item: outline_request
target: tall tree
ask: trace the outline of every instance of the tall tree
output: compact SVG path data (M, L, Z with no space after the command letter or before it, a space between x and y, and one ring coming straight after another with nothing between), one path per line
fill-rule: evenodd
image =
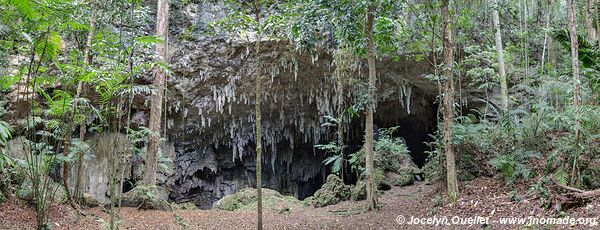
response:
M74 117L77 115L78 109L78 104L83 88L83 81L78 81L75 95L73 99L72 106L71 120L68 126L63 147L63 156L68 156L71 150L72 140L72 130L75 125L75 121ZM89 28L86 43L84 50L84 55L83 59L85 69L90 65L90 52L93 40L94 33L96 28L97 14L96 4L95 0L90 0L91 7L90 11ZM81 153L77 163L78 167L75 189L75 194L76 198L80 198L81 189L80 189L82 177L83 157L83 153ZM73 202L72 196L68 182L69 178L70 167L69 163L65 161L63 164L63 182L67 196L70 202ZM79 131L79 136L80 140L83 140L85 135L85 124L82 124Z
M97 5L95 0L90 1L91 6L90 17L90 26L89 31L87 37L86 44L84 52L84 64L86 68L90 65L91 59L90 54L97 21ZM77 173L75 189L75 195L78 200L82 199L83 190L82 185L83 176L84 154L82 151L79 155L77 163ZM79 80L73 105L74 110L77 110L78 99L81 95L83 90L83 82ZM79 138L81 142L85 139L86 125L84 120L80 126L79 133Z
M570 40L571 48L571 55L573 83L574 90L573 91L573 105L575 112L575 147L575 155L573 159L573 165L572 169L570 182L575 184L575 172L577 165L577 159L579 156L579 150L580 128L582 123L579 114L579 109L581 102L581 87L579 74L578 49L579 46L578 41L576 19L575 5L573 0L567 0L568 23Z
M373 1L368 7L365 31L367 38L367 53L368 75L368 104L366 107L365 144L365 159L366 163L365 167L366 175L366 183L368 210L377 210L377 190L374 180L374 140L373 138L374 134L373 125L375 105L375 93L376 89L375 85L376 79L375 52L376 52L375 47L373 27L374 23L376 5Z
M546 13L545 24L544 40L542 53L541 60L541 65L543 69L544 67L546 58L546 54L550 57L551 52L552 40L552 36L549 36L550 28L552 20L553 8L553 0L548 0L547 3L548 9ZM552 66L553 65L555 64L551 62Z
M452 131L454 95L453 74L453 64L454 60L453 55L452 33L450 27L450 21L448 9L448 0L442 0L441 8L443 41L443 51L444 67L443 72L445 77L444 86L444 96L443 101L444 107L443 118L443 137L444 149L446 157L447 185L447 191L450 196L458 196L458 185L456 168L455 163L455 155L452 144Z
M553 74L555 74L556 70L557 63L556 54L554 47L554 41L553 36L547 36L548 56L548 61L551 65ZM548 11L547 34L549 30L550 30L555 11L554 0L548 0Z
M261 27L256 25L255 58L255 110L256 122L255 127L256 139L256 178L257 200L257 229L262 230L263 228L263 218L262 210L263 212L262 201L262 114L261 110L262 96L261 65L260 53L261 45ZM261 15L260 12L260 6L258 1L254 1L254 17L255 23L260 24Z
M155 185L156 181L157 161L160 143L160 131L161 127L160 122L162 114L162 104L165 79L165 71L160 68L154 68L154 79L153 83L154 89L152 96L149 126L151 132L149 138L149 142L147 151L146 168L144 172L143 179L144 184L149 185ZM159 61L166 63L167 61L168 49L168 24L169 4L169 0L158 0L157 23L156 35L164 41L156 45L156 52L159 56Z
M595 9L596 8L597 0L586 0L585 3L584 14L584 18L587 36L589 40L593 42L591 43L595 43L598 41L596 28L593 22L596 16L594 8Z
M497 53L498 71L501 90L501 103L502 101L501 107L503 112L507 112L509 104L508 96L508 92L507 79L505 71L505 66L503 52L502 38L499 17L498 8L499 10L499 4L498 0L496 0L493 9L493 21L495 33L495 45Z

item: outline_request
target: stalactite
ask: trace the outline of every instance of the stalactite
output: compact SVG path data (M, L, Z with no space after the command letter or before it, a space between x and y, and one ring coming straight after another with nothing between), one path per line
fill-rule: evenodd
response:
M406 106L406 110L408 114L411 114L410 107L411 98L412 88L413 87L409 86L406 89L405 93L405 97L406 103L405 101Z

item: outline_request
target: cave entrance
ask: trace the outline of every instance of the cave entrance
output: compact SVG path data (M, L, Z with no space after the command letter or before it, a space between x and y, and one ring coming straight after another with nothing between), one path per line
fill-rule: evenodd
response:
M432 149L425 143L433 141L429 134L434 134L437 128L437 121L436 117L437 111L437 104L432 100L427 99L427 97L421 97L419 103L411 105L411 113L409 114L402 104L397 101L387 101L379 103L374 117L374 121L375 129L387 128L397 126L399 127L394 134L394 136L403 138L405 141L413 161L418 167L424 166L428 157L428 152ZM346 140L348 144L347 155L360 150L364 142L364 117L354 118L350 125L350 129L346 136ZM351 184L356 182L356 172L345 173L345 182Z

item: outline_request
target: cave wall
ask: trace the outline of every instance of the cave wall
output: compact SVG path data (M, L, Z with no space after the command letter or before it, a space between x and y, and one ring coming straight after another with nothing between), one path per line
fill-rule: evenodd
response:
M316 144L323 144L333 139L334 131L322 126L325 115L334 115L336 90L332 73L334 68L331 55L325 52L309 53L297 52L291 43L273 40L265 41L261 57L264 66L257 68L254 64L255 59L248 48L253 46L225 37L211 37L201 33L208 23L222 15L221 4L205 3L194 3L184 6L175 6L171 19L169 44L170 48L169 61L172 73L168 80L168 89L166 97L166 144L163 148L162 154L172 160L172 172L158 172L158 183L168 188L170 199L176 202L193 202L202 208L210 208L215 201L224 196L255 185L255 116L254 73L259 70L263 77L264 92L262 96L263 110L263 186L274 189L301 199L311 195L323 184L330 169L322 164L327 154L312 147ZM381 128L400 125L398 135L405 139L417 164L425 159L423 142L435 129L437 85L423 77L431 72L429 63L416 61L415 57L407 56L394 61L388 58L380 58L377 63L378 78L377 85L377 106L374 123ZM107 170L106 155L94 148L91 153L98 156L86 160L86 171L86 187L99 201L106 201L107 183L103 176ZM346 140L349 144L348 153L358 150L363 142L364 119L360 116L346 125L347 135ZM146 98L135 98L132 121L134 127L147 126L149 110L145 105ZM137 158L129 161L131 168L127 167L124 179L133 186L140 179L140 166L144 160ZM186 26L199 28L191 36L184 38L178 35ZM362 63L363 68L356 75L360 78L366 78L366 63ZM346 94L345 100L349 102L353 94ZM149 75L144 83L152 83Z
M262 98L263 107L264 153L263 180L264 186L303 198L312 194L321 186L329 170L322 162L327 154L313 148L314 144L322 144L332 139L334 131L322 126L325 115L335 115L335 83L331 75L334 68L331 55L324 53L300 53L293 50L290 44L279 41L264 41L265 46L261 55L262 67L258 70L254 65L254 58L246 47L253 44L244 44L218 37L201 37L197 39L175 42L172 63L173 74L168 83L167 131L169 140L175 144L175 175L165 184L172 189L170 196L176 202L194 201L199 207L207 208L220 197L250 186L255 186L255 141L254 137L255 121L254 71L262 71L264 91ZM408 56L398 62L383 58L378 65L378 106L376 114L376 121L380 127L400 125L407 128L399 134L405 136L410 148L418 145L411 138L412 133L418 132L424 135L432 130L431 121L435 119L435 106L433 102L437 89L435 84L422 77L430 71L427 63L419 62ZM349 125L355 145L361 145L363 133L362 119L355 119L356 125ZM350 101L352 94L347 94L345 100ZM358 73L362 77L366 77L366 73Z
M255 156L254 71L262 71L264 92L262 96L263 110L263 186L296 196L301 199L314 193L324 182L330 170L321 163L327 156L324 152L314 149L313 145L325 143L331 140L335 131L322 126L325 115L335 115L335 83L331 75L335 67L332 63L332 56L326 52L304 53L297 52L294 46L283 41L264 41L261 55L262 67L256 68L251 50L252 44L243 44L233 38L223 37L208 37L201 32L210 21L223 15L221 5L208 3L187 5L182 14L171 16L179 26L172 26L171 33L177 33L176 28L186 25L196 25L200 29L189 39L172 39L170 58L173 74L168 83L168 138L175 146L175 174L164 184L171 189L170 198L177 202L193 201L202 208L208 208L219 198L255 184ZM416 61L414 57L407 56L396 62L384 57L378 61L378 81L376 122L379 127L401 125L399 135L405 136L411 150L415 150L415 158L424 159L422 151L422 138L412 138L415 132L424 137L435 129L435 111L438 107L432 104L437 94L437 85L422 76L431 72L428 63ZM363 119L359 118L345 128L349 130L347 141L352 143L348 151L362 146L363 129ZM366 78L366 62L357 77ZM350 101L352 94L346 94L346 100Z

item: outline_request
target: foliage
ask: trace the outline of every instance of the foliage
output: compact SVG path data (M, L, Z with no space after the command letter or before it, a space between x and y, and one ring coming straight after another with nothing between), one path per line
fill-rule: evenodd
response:
M540 157L540 155L536 153L528 152L517 152L503 155L492 158L489 162L493 167L501 172L506 177L508 185L514 183L515 179L520 178L526 180L530 179L533 175L531 170L527 166L529 159L535 157Z
M380 135L374 146L375 154L375 158L374 162L375 168L384 172L393 172L400 173L403 168L410 166L415 166L411 159L410 155L408 155L409 151L403 139L398 137L394 137L393 134L399 127L391 127L389 128L379 130ZM348 160L351 166L359 175L363 175L364 171L364 148L354 153L350 154L350 159Z
M343 140L343 135L341 138L338 136L335 141L332 141L326 144L315 145L315 148L323 150L327 153L332 155L326 158L323 162L326 165L331 165L332 172L339 175L343 169L343 165L346 160L344 156L344 149L347 147L342 143L339 142ZM335 127L338 129L342 129L344 116L347 116L349 120L358 115L357 114L354 105L344 110L342 114L337 117L325 116L326 122L320 126L327 127ZM336 135L342 135L344 134L338 131Z

